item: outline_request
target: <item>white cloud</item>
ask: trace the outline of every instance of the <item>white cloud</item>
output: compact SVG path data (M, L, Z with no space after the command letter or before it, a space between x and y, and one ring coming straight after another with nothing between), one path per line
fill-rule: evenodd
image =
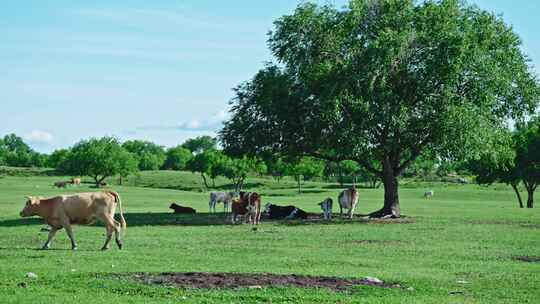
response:
M35 143L48 144L52 143L54 139L54 136L50 133L46 131L40 130L33 130L23 135L23 139L31 143Z

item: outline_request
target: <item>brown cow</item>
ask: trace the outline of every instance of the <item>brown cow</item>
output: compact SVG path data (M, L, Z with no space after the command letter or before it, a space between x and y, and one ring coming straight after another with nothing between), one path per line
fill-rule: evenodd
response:
M73 236L72 225L75 224L87 225L93 223L97 218L105 224L107 232L106 240L102 250L109 249L113 231L115 234L115 239L118 246L121 250L123 244L121 237L121 230L126 228L126 222L123 215L121 201L118 193L111 191L103 192L83 193L71 195L62 195L47 199L36 197L29 197L24 208L20 213L21 217L39 216L43 218L47 224L51 226L48 238L42 249L48 249L53 238L58 230L65 228L71 242L73 251L77 249L77 245ZM118 203L120 212L120 224L114 218L117 203Z
M259 225L261 214L261 197L258 193L254 192L240 192L240 196L239 199L233 201L232 214L232 222L235 223L237 215L247 214L247 221L252 224Z

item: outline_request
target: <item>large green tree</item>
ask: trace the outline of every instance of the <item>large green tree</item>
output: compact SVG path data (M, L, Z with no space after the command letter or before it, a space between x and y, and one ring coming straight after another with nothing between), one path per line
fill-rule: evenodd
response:
M519 119L525 112L532 112L537 104L538 82L531 72L519 38L501 18L458 0L424 1L402 0L353 0L343 9L306 3L299 6L293 14L278 19L269 39L270 49L280 64L268 66L256 74L253 79L236 88L236 95L232 102L232 116L220 134L225 150L233 154L250 153L255 154L272 152L293 155L307 155L334 161L353 160L381 178L384 186L384 203L382 208L371 215L379 217L400 217L398 179L407 167L426 151L443 159L462 159L475 156L492 142L494 131L504 127L509 118Z
M102 183L106 178L118 174L124 177L138 170L138 165L135 157L121 146L117 139L110 137L104 137L99 139L93 138L88 140L84 140L76 144L68 155L67 160L68 164L63 166L68 169L68 173L75 176L89 176L93 178L96 184L96 187L100 187Z
M166 153L166 158L164 163L162 167L163 169L172 170L183 170L187 168L188 162L194 157L191 151L181 146L177 146L168 149Z
M198 136L200 137L191 138L186 140L181 146L191 151L192 153L197 154L210 150L215 150L217 147L217 139L213 137L209 136Z
M143 171L146 170L156 170L160 169L163 165L167 156L163 147L156 144L148 141L136 140L131 140L123 143L122 145L127 151L131 153L137 158L139 170Z

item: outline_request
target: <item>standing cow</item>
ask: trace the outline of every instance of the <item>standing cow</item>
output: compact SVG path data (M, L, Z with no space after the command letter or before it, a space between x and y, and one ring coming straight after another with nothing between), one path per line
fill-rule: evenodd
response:
M76 186L80 186L81 184L81 178L72 178L71 180L71 184L75 185Z
M115 239L118 246L121 250L123 243L121 236L121 230L126 228L126 222L123 215L121 201L118 193L111 191L104 192L82 193L79 194L57 196L49 199L44 199L37 197L27 197L27 201L25 207L20 213L21 217L39 216L43 218L47 224L51 227L48 238L42 249L48 249L53 238L58 230L65 228L71 242L73 251L77 249L77 245L74 238L72 227L75 224L88 225L93 223L97 219L103 222L106 227L107 235L105 243L101 250L109 249L113 231L115 234ZM119 206L120 216L120 223L114 219L117 202Z
M348 213L347 214L348 218L352 219L353 217L354 211L358 202L359 194L358 196L358 192L354 187L342 191L338 196L338 200L340 208L340 216L344 215L343 214L343 209L348 209Z
M259 224L261 215L261 197L258 193L254 192L240 192L238 199L233 201L231 219L233 224L235 223L238 215L246 215L248 222L255 225Z
M209 204L209 208L210 212L216 212L215 208L217 203L222 202L224 205L224 212L228 212L230 204L232 203L232 199L234 198L234 193L232 192L212 192L210 193Z
M330 198L328 198L318 204L321 208L323 211L323 216L325 220L331 220L332 216L333 200Z

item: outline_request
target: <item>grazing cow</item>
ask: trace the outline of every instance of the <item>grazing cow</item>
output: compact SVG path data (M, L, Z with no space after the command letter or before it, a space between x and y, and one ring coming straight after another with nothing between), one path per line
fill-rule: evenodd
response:
M332 217L333 201L331 198L328 198L323 201L317 204L320 206L324 213L324 219L327 220L331 220Z
M74 185L79 186L81 185L81 178L72 178L70 183Z
M238 200L233 200L232 210L232 214L231 219L233 224L234 222L235 224L237 215L247 215L247 221L252 224L256 225L260 222L261 210L261 197L258 193L254 192L240 192Z
M224 212L226 212L229 210L229 206L232 202L232 200L234 197L234 193L232 192L212 192L210 193L209 206L210 212L216 212L215 209L217 203L222 202L224 205Z
M53 186L59 188L66 188L68 183L69 182L63 181L58 181L54 183Z
M105 250L109 248L113 232L115 233L115 239L118 246L121 250L123 244L121 237L121 230L126 228L126 222L123 215L121 200L117 192L110 191L104 192L82 193L79 194L57 196L49 199L44 199L37 197L27 197L27 201L25 207L20 213L21 217L28 217L36 215L42 217L51 228L48 238L42 249L48 249L53 238L58 230L65 228L71 242L73 251L77 249L77 245L75 241L72 229L73 224L87 225L92 223L97 219L103 222L106 227L107 235L105 243L101 250ZM117 202L119 206L120 223L115 220L114 217Z
M432 198L434 195L434 191L432 190L428 190L430 191L426 191L423 196L424 198L429 199L427 198Z
M174 213L177 214L195 214L196 212L196 210L192 208L188 207L181 206L175 203L172 203L169 208L174 210Z
M306 219L308 215L306 212L296 207L291 205L285 206L280 206L268 203L264 207L264 213L268 214L269 219L292 219L297 218Z
M358 196L358 192L354 187L342 191L338 196L338 200L340 208L340 215L341 217L343 213L343 209L348 209L348 213L347 215L351 220L353 217L354 211L358 202L359 194Z

